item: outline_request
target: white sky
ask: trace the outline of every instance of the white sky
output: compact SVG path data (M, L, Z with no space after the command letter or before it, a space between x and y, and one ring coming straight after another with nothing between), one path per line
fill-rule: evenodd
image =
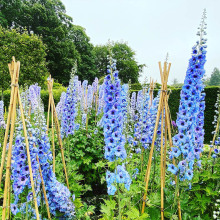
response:
M179 82L183 82L191 53L191 49L197 40L196 32L199 25L204 7L207 11L207 36L208 40L207 57L207 62L205 66L207 76L210 76L215 66L220 68L220 0L150 0L62 0L66 8L67 14L73 18L74 24L82 26L86 29L87 35L91 38L91 42L95 45L100 44L106 44L109 39L115 41L125 41L136 53L136 58L139 63L144 63L148 66L144 70L143 75L140 80L141 81L147 76L148 80L151 77L160 82L160 76L158 66L158 61L164 61L168 51L169 54L169 60L172 64L169 79L170 84L173 80L175 76Z

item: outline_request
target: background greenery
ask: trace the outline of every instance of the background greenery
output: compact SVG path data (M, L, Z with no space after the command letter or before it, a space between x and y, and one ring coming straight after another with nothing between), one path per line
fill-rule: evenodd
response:
M144 65L137 62L135 58L135 52L124 42L117 42L100 46L95 46L90 42L90 38L86 33L85 28L74 24L72 18L66 14L65 6L63 4L60 0L0 0L0 25L6 29L12 29L16 28L17 32L22 33L25 31L31 35L36 35L41 37L41 39L46 46L45 51L48 70L54 79L67 87L70 77L71 70L77 60L78 70L77 74L80 80L88 80L91 84L95 77L100 77L105 75L106 61L107 47L113 48L112 49L114 57L118 60L118 67L120 71L120 78L125 82L130 79L133 83L138 82L138 78ZM17 56L19 50L15 50L13 55ZM0 45L0 49L2 50L3 45ZM9 37L9 41L12 41L8 35L7 38ZM9 52L8 57L12 56ZM32 66L31 61L28 65Z

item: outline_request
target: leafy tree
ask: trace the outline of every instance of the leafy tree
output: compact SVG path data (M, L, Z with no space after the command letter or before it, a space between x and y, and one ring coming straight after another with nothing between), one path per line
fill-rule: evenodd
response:
M109 51L110 49L112 53L112 57L117 60L117 68L119 71L119 76L122 81L122 82L127 83L130 79L132 84L133 83L137 83L141 72L142 72L143 68L145 65L143 64L139 65L137 61L135 59L135 52L124 42L113 42L106 45L100 45L95 47L94 50L96 57L95 61L98 69L98 76L100 77L106 74L106 68L108 64L107 55L109 55Z
M109 63L107 57L109 54L109 49L107 45L98 45L94 47L95 59L95 63L98 70L97 71L96 75L99 79L104 76L106 75L107 67L107 66Z
M12 56L15 56L16 60L19 60L21 63L19 78L19 84L25 85L30 85L34 83L43 84L46 78L46 75L48 75L48 71L46 67L46 47L38 36L34 35L30 35L25 32L21 34L14 29L10 30L5 29L0 26L0 61L1 59L0 66L0 88L2 91L10 87L10 81L11 81L9 72L8 67L8 63L12 61Z
M41 36L43 41L47 46L47 56L48 66L49 70L53 77L64 84L68 84L70 72L78 55L73 41L70 37L69 33L72 27L72 18L66 15L64 6L60 0L0 0L0 7L2 15L8 21L4 23L0 21L2 25L12 27L19 27L21 32L26 28L29 34L33 32Z
M173 82L171 86L177 88L181 88L183 85L183 83L179 83L176 77L175 79L174 77Z
M214 69L211 75L209 83L210 86L220 86L220 70L218 68L214 68Z
M95 54L93 48L94 48L92 44L90 42L90 38L86 35L84 27L73 25L71 29L70 34L71 39L73 39L75 46L76 49L79 54L78 58L77 59L77 68L78 66L77 75L78 75L80 80L84 80L85 79L92 83L92 82L97 75L96 72L97 72L97 68L95 64Z

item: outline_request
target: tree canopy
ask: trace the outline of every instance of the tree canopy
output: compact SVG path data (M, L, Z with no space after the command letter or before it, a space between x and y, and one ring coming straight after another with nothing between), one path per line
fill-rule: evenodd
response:
M135 52L124 42L113 42L105 45L99 45L94 48L96 59L95 58L96 65L98 69L98 77L100 77L106 74L106 69L108 64L107 55L109 55L111 49L112 56L117 62L117 68L119 71L119 76L122 81L122 82L127 83L130 79L131 83L137 83L140 75L145 65L143 64L138 64L138 63L135 58Z
M89 38L82 27L73 25L72 18L66 15L65 8L60 0L0 0L0 6L1 12L0 17L5 18L0 21L2 26L20 28L21 33L26 28L29 33L35 32L34 33L41 36L43 41L47 46L47 57L48 67L51 75L61 83L68 85L70 74L76 59L78 62L79 69L78 73L81 79L85 79L89 75L92 81L95 77L95 68L93 55L91 56L93 47Z
M21 33L35 34L40 36L47 48L46 53L46 60L49 71L53 78L63 85L68 85L71 71L76 61L77 61L79 79L83 80L87 79L91 83L95 77L99 78L106 74L107 56L109 53L108 44L94 47L84 28L80 26L74 25L72 18L66 14L65 6L63 4L60 0L0 0L0 25L5 28L13 29L14 28ZM121 80L126 84L130 79L132 83L137 83L139 77L144 65L139 65L135 58L135 53L125 42L114 42L110 45L113 56L117 61L117 66Z
M220 70L218 68L214 68L214 69L211 75L209 83L210 86L220 86Z
M9 88L11 80L8 68L8 63L10 63L12 59L12 56L16 56L15 58L21 62L21 65L19 77L19 83L23 85L30 85L34 83L43 84L46 79L47 74L48 76L48 71L46 67L46 47L38 36L34 35L30 35L25 32L21 34L14 29L10 30L5 29L0 26L0 61L1 59L0 66L0 89L4 90Z

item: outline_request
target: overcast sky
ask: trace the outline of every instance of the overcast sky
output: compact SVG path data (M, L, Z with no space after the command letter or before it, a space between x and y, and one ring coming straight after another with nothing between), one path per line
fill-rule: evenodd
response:
M73 18L74 24L82 26L86 29L87 35L91 38L91 42L95 45L106 44L109 39L115 41L125 41L136 53L136 59L141 64L145 63L147 66L144 71L141 81L147 76L148 80L151 76L160 83L160 76L158 66L158 61L164 61L168 51L169 54L169 60L172 64L169 79L170 84L176 77L179 82L183 82L191 53L191 49L197 40L196 32L199 25L204 7L207 11L207 36L208 40L207 57L207 62L205 66L207 76L210 76L215 66L220 68L220 0L150 0L62 0L66 8L67 14Z

